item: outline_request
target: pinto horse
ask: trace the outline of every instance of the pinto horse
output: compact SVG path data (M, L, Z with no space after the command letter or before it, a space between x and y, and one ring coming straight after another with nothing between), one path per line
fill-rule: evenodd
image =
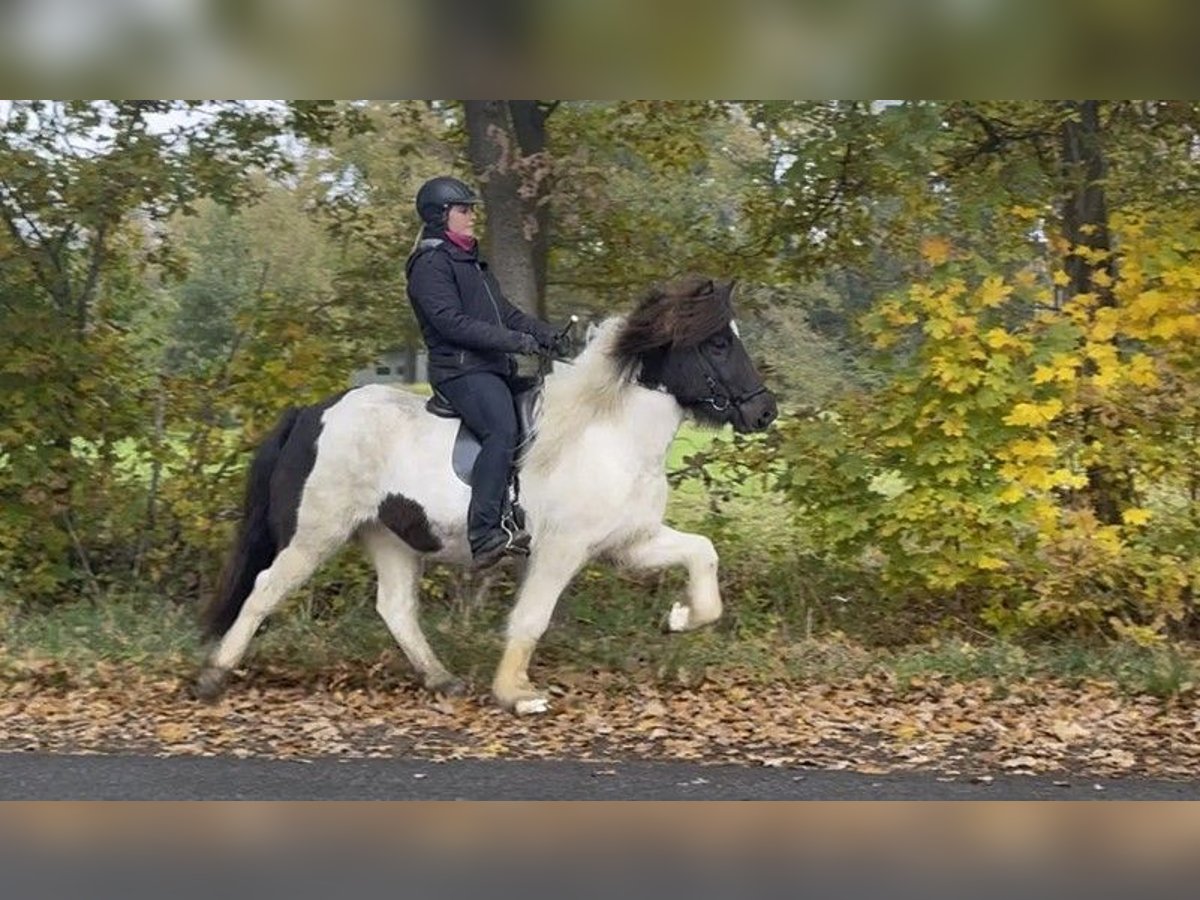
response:
M573 364L559 366L545 378L542 410L532 439L518 461L522 503L532 541L527 566L508 622L506 645L491 688L499 704L519 714L545 712L549 701L527 678L529 661L562 592L585 562L597 558L641 570L683 564L689 573L687 602L675 602L666 618L668 630L686 631L710 624L721 616L717 553L708 537L674 530L663 523L668 496L665 463L672 440L684 418L743 432L765 429L777 416L776 400L763 383L739 337L731 303L733 284L692 277L649 292L628 316L608 319ZM459 423L429 413L420 397L397 387L369 384L315 406L289 410L260 446L250 468L243 521L218 593L206 612L206 632L217 640L197 680L197 697L217 697L262 621L350 537L359 539L378 572L377 609L404 653L431 690L451 694L463 688L430 648L417 620L418 589L425 560L468 565L467 513L471 489L454 474L450 461Z

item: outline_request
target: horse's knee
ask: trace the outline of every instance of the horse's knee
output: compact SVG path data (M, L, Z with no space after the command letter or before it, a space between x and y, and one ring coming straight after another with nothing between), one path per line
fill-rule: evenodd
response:
M547 603L543 602L538 604L517 605L510 614L507 632L510 641L535 642L544 634L548 627L555 607L553 602Z

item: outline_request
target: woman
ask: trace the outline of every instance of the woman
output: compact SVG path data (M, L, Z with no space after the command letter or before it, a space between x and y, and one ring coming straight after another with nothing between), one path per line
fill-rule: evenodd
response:
M520 311L503 296L498 284L479 254L474 229L478 198L465 183L449 176L428 180L416 195L416 208L423 225L420 241L407 262L408 294L428 349L430 383L452 406L483 444L472 473L472 494L468 518L468 535L475 567L484 569L507 555L522 555L528 551L529 534L502 520L517 437L517 422L512 383L516 368L510 354L562 353L557 332L549 325Z

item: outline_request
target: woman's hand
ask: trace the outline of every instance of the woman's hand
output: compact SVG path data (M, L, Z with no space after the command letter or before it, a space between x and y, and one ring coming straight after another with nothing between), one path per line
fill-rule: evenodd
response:
M549 351L539 341L535 336L527 333L522 333L520 337L520 347L517 352L523 355L535 356L545 354Z

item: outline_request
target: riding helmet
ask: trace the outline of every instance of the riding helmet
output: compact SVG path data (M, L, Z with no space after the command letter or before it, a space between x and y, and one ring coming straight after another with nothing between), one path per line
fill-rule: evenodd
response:
M453 177L436 177L425 182L417 193L415 204L419 216L425 223L436 227L443 226L445 213L449 206L454 204L469 205L479 204L480 200L467 184Z

